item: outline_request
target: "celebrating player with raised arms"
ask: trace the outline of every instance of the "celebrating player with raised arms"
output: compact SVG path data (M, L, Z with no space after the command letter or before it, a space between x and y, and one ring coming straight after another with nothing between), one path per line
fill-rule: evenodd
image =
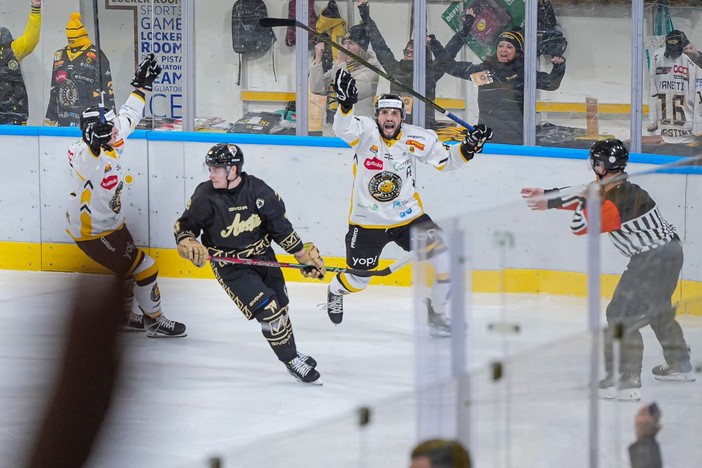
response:
M127 299L124 312L128 314L126 328L130 330L145 330L148 337L186 337L186 328L184 324L167 319L162 312L160 290L157 282L158 267L154 259L141 249L137 248L127 227L121 198L125 182L120 160L126 140L141 120L144 109L146 91L151 91L153 82L162 70L150 53L138 66L131 84L135 88L117 115L110 109L94 106L83 111L80 120L82 140L72 145L68 150L68 158L72 171L74 186L71 192L67 216L69 225L67 230L80 249L92 259L127 281ZM135 296L141 313L132 313L132 303Z
M441 171L453 171L468 163L492 136L492 130L482 125L476 126L460 144L449 146L441 143L434 131L405 123L404 103L398 95L390 94L381 95L376 104L374 118L354 115L354 105L357 100L355 81L348 72L339 69L334 86L340 103L334 120L334 132L354 149L354 178L349 228L346 238L346 261L350 268L370 270L376 268L383 249L389 242L394 242L406 251L410 250L410 230L416 226L424 226L432 240L426 253L436 272L436 279L431 296L427 301L429 326L433 335L449 336L450 325L446 312L449 290L449 261L447 249L441 238L440 230L424 211L415 183L417 163L428 164ZM331 321L338 325L343 320L343 296L366 289L370 278L340 272L332 281L328 290L327 312Z

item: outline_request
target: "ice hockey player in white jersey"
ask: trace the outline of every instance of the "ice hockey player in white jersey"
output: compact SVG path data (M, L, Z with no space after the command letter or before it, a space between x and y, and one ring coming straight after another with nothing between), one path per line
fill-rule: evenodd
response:
M358 99L354 78L344 70L339 70L335 78L334 86L339 102L333 125L334 133L354 148L354 180L348 231L346 235L346 261L350 268L370 270L376 268L383 248L392 241L406 251L410 251L411 229L416 226L423 226L431 240L427 248L426 256L433 265L436 275L431 297L427 299L428 323L433 336L446 336L450 335L450 325L446 312L449 290L449 258L447 248L441 238L440 229L424 211L421 199L415 185L416 163L428 164L441 171L453 171L468 163L492 136L492 130L482 125L476 126L460 144L449 146L442 143L434 131L405 123L405 111L403 101L397 94L382 94L375 105L374 118L354 115L353 108ZM343 320L343 295L366 289L370 279L341 272L331 281L328 291L327 312L331 321L338 325Z
M121 201L121 197L125 182L120 159L126 140L141 120L145 105L145 92L151 91L153 82L162 70L150 53L138 66L131 84L135 88L116 116L111 109L92 106L83 111L80 120L82 139L68 148L68 161L72 169L73 182L66 215L68 222L67 231L81 250L93 260L127 282L125 310L127 315L125 330L145 331L148 337L186 337L185 324L168 320L162 312L160 292L157 281L158 267L154 259L136 245L127 227ZM132 304L135 297L141 313L132 313Z
M666 46L655 51L650 68L649 85L650 90L649 121L648 132L661 135L664 142L674 144L687 144L697 142L702 134L702 71L684 51L691 44L683 31L673 30L666 37Z

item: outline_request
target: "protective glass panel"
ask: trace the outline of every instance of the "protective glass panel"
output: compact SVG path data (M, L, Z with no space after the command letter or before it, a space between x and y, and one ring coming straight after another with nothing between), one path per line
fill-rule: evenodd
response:
M539 54L537 65L536 144L542 146L588 148L594 140L611 137L627 140L630 133L631 59L631 14L632 6L630 1L609 1L605 2L564 0L539 1L540 22L537 47ZM558 87L554 71L558 71L558 66L553 64L555 54L560 53L564 46L568 46L564 52L566 71ZM541 6L548 4L552 7L547 11Z
M672 2L653 2L645 7L644 24L645 55L643 85L644 111L642 136L642 151L648 153L691 156L700 153L700 135L702 130L702 58L696 46L702 36L702 27L699 20L702 16L699 6L688 2Z

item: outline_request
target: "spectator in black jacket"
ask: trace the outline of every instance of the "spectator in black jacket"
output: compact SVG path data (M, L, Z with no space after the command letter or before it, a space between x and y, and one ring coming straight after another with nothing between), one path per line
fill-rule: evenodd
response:
M663 464L659 445L655 438L661 427L659 420L660 414L655 403L642 406L636 414L634 423L637 440L629 446L630 463L632 468L661 468Z
M472 9L468 9L463 18L463 27L452 38L444 48L436 41L430 41L429 45L435 58L435 67L441 69L450 75L465 79L471 79L478 88L479 121L494 130L493 142L523 145L524 69L524 58L523 53L524 37L521 31L506 31L500 34L495 55L488 57L481 63L461 62L455 61L455 56L465 44L464 40L468 35L475 19ZM558 89L565 72L565 58L556 56L551 59L553 67L550 73L538 72L536 88L551 91Z
M413 89L414 52L415 48L413 40L409 40L403 50L403 56L402 60L397 60L380 32L376 23L370 16L370 9L367 0L359 0L357 4L362 23L366 28L373 51L386 73L392 76L407 86ZM444 74L444 70L432 65L430 49L428 47L426 59L426 83L425 96L430 100L435 100L436 88L436 83ZM393 83L390 84L390 93L400 95L405 103L405 121L412 122L413 97ZM432 107L426 106L426 125L418 124L427 128L435 128L435 113Z

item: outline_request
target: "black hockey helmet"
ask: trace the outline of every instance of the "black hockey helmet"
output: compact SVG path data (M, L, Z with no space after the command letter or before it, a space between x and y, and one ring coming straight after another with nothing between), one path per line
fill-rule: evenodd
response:
M232 166L236 166L239 173L241 172L244 160L244 154L240 147L234 144L220 143L213 146L206 155L205 160L205 165L211 167L226 167L228 173Z
M400 109L402 119L404 120L406 115L404 103L402 99L399 95L393 94L382 94L378 99L375 106L374 111L374 118L378 118L380 109L391 108Z
M607 172L618 171L623 171L628 162L629 151L620 139L609 139L597 141L591 146L589 160L591 167L594 171L595 164L599 162L603 164Z
M81 114L79 123L81 130L85 130L88 125L92 123L99 123L103 124L108 123L112 125L115 115L111 109L107 109L101 106L90 106L84 110Z

